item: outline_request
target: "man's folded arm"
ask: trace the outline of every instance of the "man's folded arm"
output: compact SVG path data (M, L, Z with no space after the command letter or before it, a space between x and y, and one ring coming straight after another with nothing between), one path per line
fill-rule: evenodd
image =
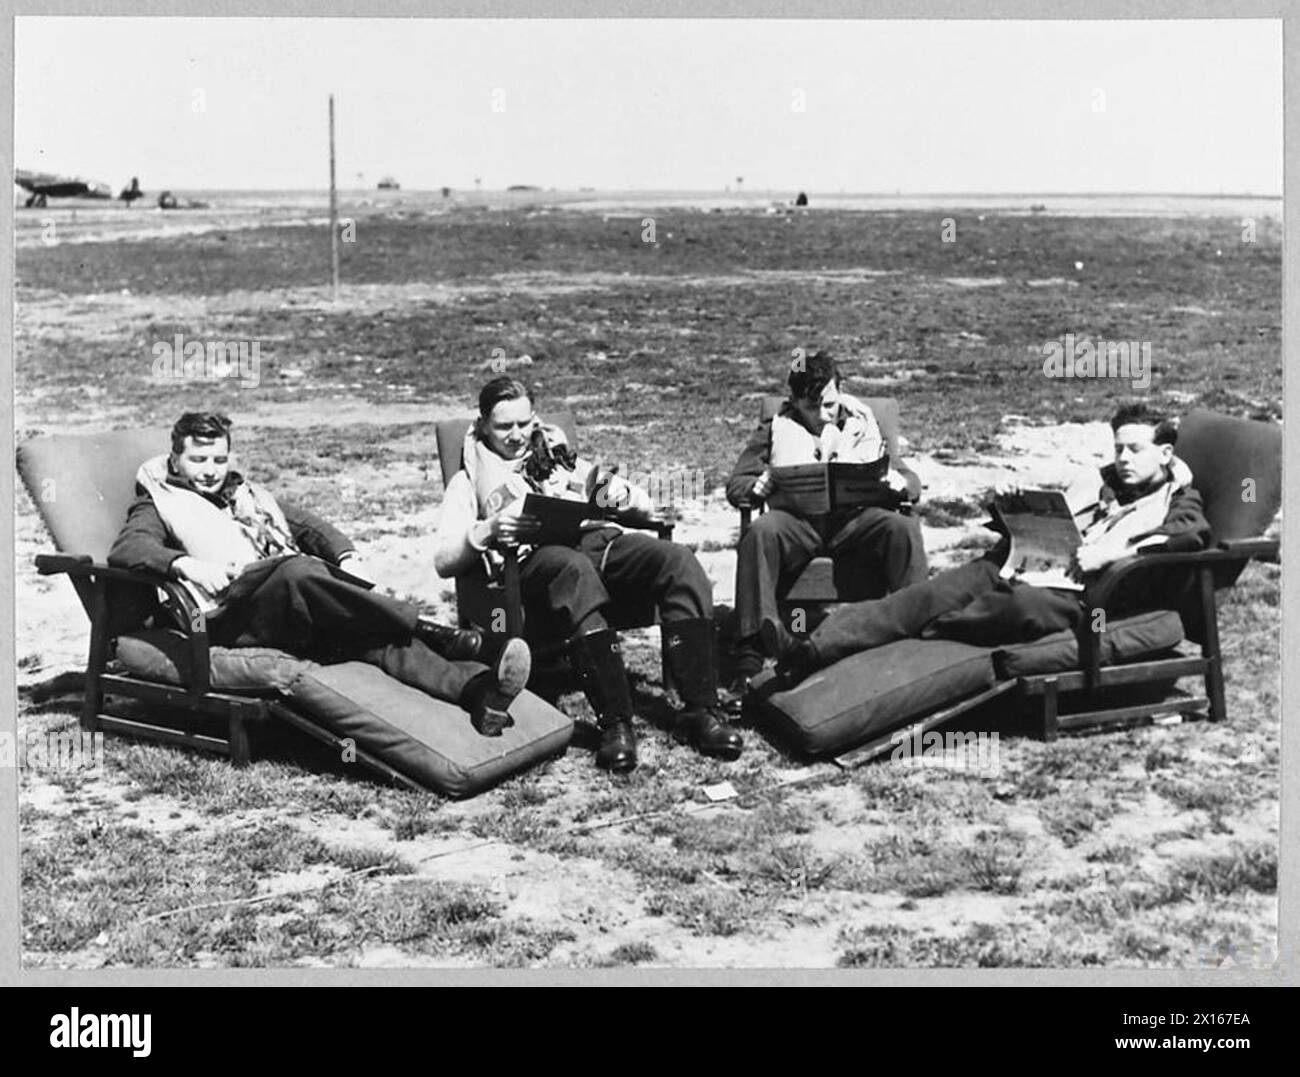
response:
M754 485L768 467L770 458L771 420L764 420L751 435L741 452L726 485L726 498L736 508L751 507L753 500L751 496Z
M1166 552L1171 553L1194 552L1205 548L1210 538L1211 528L1204 514L1202 497L1195 488L1185 487L1174 494L1164 522L1147 536L1136 536L1134 541L1142 543L1141 547L1133 552ZM1164 538L1163 542L1146 542L1147 537L1151 539Z
M176 578L172 565L184 552L168 543L170 536L167 528L151 498L146 494L141 494L131 506L125 523L108 555L108 563L115 567L150 573L165 578Z

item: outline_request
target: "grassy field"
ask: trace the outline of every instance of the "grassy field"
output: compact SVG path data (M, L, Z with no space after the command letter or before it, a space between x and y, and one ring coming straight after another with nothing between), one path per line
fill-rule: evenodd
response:
M327 515L364 542L390 588L450 615L450 586L432 575L427 544L441 494L430 420L467 411L496 348L553 404L580 412L585 450L642 469L701 469L709 493L678 507L681 538L696 546L724 601L731 586L735 521L716 490L794 347L828 347L843 359L853 392L899 396L912 461L929 486L923 520L936 567L959 560L980 543L978 497L999 474L1040 477L1097 448L1095 422L1133 390L1123 381L1044 379L1041 345L1065 335L1152 342L1155 402L1279 418L1281 393L1280 227L1267 217L1247 244L1237 220L1002 217L954 212L957 242L943 244L936 214L654 214L658 244L643 244L641 217L523 211L358 219L355 243L344 245L342 302L328 302L328 245L320 228L281 227L19 249L16 378L19 434L168 423L185 407L227 409L252 476ZM24 961L38 967L118 965L759 966L1159 966L1204 964L1276 939L1280 568L1253 564L1221 604L1230 722L1143 728L1046 744L1017 734L1014 714L990 716L1001 736L998 774L874 765L852 772L798 762L749 729L745 756L732 765L702 759L670 741L653 632L634 634L629 648L643 715L642 767L623 779L596 772L582 735L566 755L465 804L405 793L346 776L320 750L281 730L261 734L248 770L194 754L111 738L103 771L23 771L21 813ZM49 545L29 500L17 504L20 729L29 734L74 727L85 622L66 582L35 577L30 558ZM151 347L175 336L260 343L260 383L158 381ZM724 780L738 795L713 804L703 790ZM580 719L591 715L578 695L561 700Z

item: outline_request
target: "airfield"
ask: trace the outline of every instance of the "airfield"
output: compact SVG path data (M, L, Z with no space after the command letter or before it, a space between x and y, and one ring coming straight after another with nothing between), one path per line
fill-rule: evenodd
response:
M919 511L934 568L959 563L986 546L981 500L998 480L1053 484L1106 459L1108 413L1133 390L1112 380L1042 378L1042 344L1069 331L1152 343L1151 400L1177 410L1201 406L1261 419L1282 417L1280 200L819 195L795 213L789 192L393 192L343 192L340 295L331 294L327 202L322 192L176 192L213 202L203 211L63 203L17 212L16 421L18 435L164 424L193 406L227 410L249 473L353 534L390 590L452 618L452 584L433 575L429 547L442 496L431 421L468 412L496 349L540 391L538 404L576 411L584 454L650 471L700 471L704 491L669 506L714 581L716 602L731 602L737 520L719 490L766 394L778 392L793 348L828 347L843 361L851 393L899 397L909 462L927 486ZM711 762L671 743L653 629L630 635L643 764L625 779L598 772L580 742L563 757L463 804L358 781L287 732L260 738L246 771L197 754L110 737L101 769L21 772L24 963L31 967L298 965L488 967L1153 967L1217 965L1234 945L1275 945L1277 917L1280 566L1253 564L1221 604L1230 721L1149 727L1047 744L1008 731L994 772L877 764L851 772L794 759L751 727L738 763ZM37 577L31 559L50 543L23 492L16 504L19 729L38 737L75 728L88 629L67 580ZM176 336L260 343L258 383L154 378L151 348ZM737 795L714 803L704 791L724 781ZM572 692L561 703L581 720L591 713Z

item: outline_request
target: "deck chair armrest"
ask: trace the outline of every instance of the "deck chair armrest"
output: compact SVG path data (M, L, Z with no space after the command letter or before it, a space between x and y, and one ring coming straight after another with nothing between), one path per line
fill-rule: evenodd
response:
M189 658L189 679L183 686L193 696L204 696L210 689L210 643L207 630L207 621L194 598L185 588L175 581L159 580L155 577L148 577L165 595L164 605L172 614L177 628L185 635Z
M35 562L38 573L44 575L66 574L82 582L80 587L91 587L96 594L111 581L138 584L160 589L165 596L164 604L173 614L177 626L186 636L190 660L190 679L184 686L191 695L202 696L210 690L210 656L206 622L192 596L176 581L162 579L153 574L97 563L87 555L37 555Z
M613 521L624 529L654 531L660 539L671 541L673 537L675 522L657 519L639 520L631 520L620 518Z
M1180 566L1191 568L1249 560L1262 554L1277 553L1277 540L1239 540L1221 543L1219 547L1202 550L1176 553L1155 553L1131 555L1109 565L1085 590L1084 602L1092 609L1105 609L1112 598L1139 573L1155 568Z
M158 577L146 573L95 562L89 555L42 554L35 557L35 564L38 574L45 575L65 574L76 577L111 580L151 585L159 585Z
M1279 560L1280 545L1278 539L1260 538L1221 540L1216 548L1235 556L1275 563Z

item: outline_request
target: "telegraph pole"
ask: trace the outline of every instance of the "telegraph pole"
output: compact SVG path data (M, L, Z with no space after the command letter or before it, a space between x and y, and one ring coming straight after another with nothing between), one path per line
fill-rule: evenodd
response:
M329 99L329 165L330 187L330 228L333 302L337 303L339 298L339 261L338 238L337 201L335 174L334 98L334 97L331 93Z

